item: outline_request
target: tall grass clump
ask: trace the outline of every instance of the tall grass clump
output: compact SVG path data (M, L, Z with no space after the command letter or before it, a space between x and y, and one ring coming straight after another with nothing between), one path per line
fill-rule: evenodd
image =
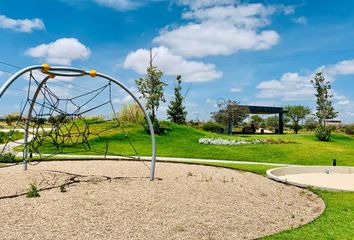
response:
M135 124L144 122L145 117L143 112L139 106L139 105L135 103L133 104L127 104L123 105L122 109L119 111L118 116L119 121L122 122L126 123Z

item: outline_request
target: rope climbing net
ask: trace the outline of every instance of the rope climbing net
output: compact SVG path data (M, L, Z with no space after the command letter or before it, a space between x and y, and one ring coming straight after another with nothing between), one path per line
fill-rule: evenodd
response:
M40 66L34 66L21 70L9 79L0 89L0 101L8 88L21 76L27 75L28 84L23 93L24 97L15 124L8 132L8 136L3 144L0 144L0 155L19 150L20 144L23 148L23 161L26 170L27 164L34 164L30 160L50 158L59 154L87 156L89 154L107 157L122 157L132 159L140 159L139 154L128 132L125 128L125 123L121 121L118 112L117 89L122 90L138 104L144 114L149 127L152 140L152 159L150 169L150 179L154 179L155 157L155 140L151 122L146 112L137 98L127 87L112 77L98 73L94 70L86 71L78 69L61 67L50 67L47 63ZM107 81L95 82L94 87L86 87L85 84L79 85L72 82L79 77L103 78ZM13 137L20 132L24 134L23 139ZM103 112L107 117L97 117L97 113ZM118 149L120 143L123 149Z

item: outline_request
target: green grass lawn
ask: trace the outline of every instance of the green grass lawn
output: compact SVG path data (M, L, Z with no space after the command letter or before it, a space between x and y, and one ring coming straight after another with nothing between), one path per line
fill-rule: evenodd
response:
M354 233L354 192L332 192L317 190L312 190L322 198L326 204L326 208L323 214L312 222L299 228L289 230L263 238L263 239L268 240L276 239L277 240L292 239L296 240L303 239L312 239L317 240L328 239L349 240L353 239ZM266 170L273 168L273 166L257 165L225 163L221 164L202 163L205 165L210 165L219 166L236 169L254 172L262 175L266 175Z
M186 126L167 123L169 130L164 134L156 137L158 156L215 159L280 163L311 165L331 165L333 159L337 159L337 165L354 166L354 139L344 135L334 133L331 142L319 142L312 133L275 135L244 135L230 136L215 134L203 131ZM114 154L131 155L135 155L124 133L117 128L103 133L100 137L95 136L90 138L89 143L92 148L104 152L107 146L106 144L109 139L109 151ZM227 146L205 145L199 144L198 140L203 137L207 137L250 140L253 139L281 139L287 141L294 142L287 144L263 144L249 145ZM141 155L151 155L151 137L145 133L140 125L130 125L126 127L126 131L138 153ZM101 123L90 126L92 132L113 127L115 123L109 122L101 122ZM68 153L76 149L81 154L96 154L82 147L75 148L64 148L64 153ZM40 151L50 153L52 149L49 142L44 144Z

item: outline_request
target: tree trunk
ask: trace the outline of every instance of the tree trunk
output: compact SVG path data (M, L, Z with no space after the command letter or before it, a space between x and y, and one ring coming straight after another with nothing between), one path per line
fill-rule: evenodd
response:
M232 135L232 132L233 124L231 120L230 121L229 119L227 128L228 132L227 130L228 134L228 135Z

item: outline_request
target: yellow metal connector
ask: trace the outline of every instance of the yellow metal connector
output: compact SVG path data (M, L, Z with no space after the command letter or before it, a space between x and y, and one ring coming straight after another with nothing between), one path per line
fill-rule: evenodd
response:
M96 77L96 73L97 74L96 70L91 70L90 69L89 74L91 77Z
M50 69L50 68L49 64L45 63L46 64L42 64L42 71L43 73L47 73Z

